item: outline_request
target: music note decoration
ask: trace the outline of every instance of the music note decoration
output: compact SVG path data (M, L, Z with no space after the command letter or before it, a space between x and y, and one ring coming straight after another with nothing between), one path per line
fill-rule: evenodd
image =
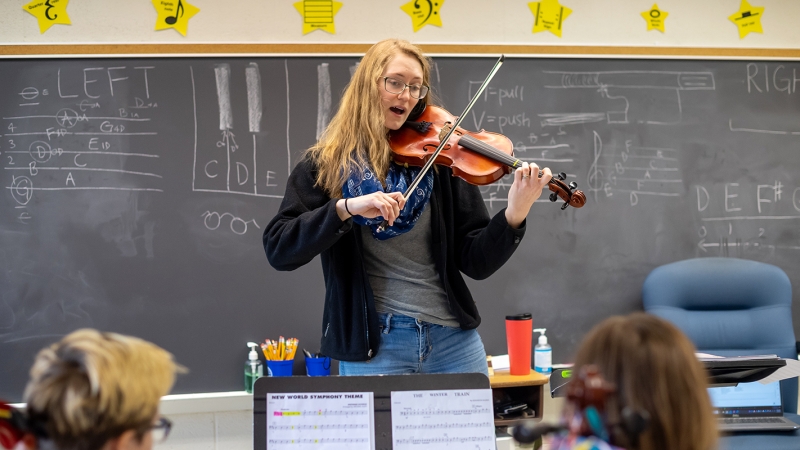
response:
M72 25L66 11L68 0L33 0L29 3L23 5L22 9L37 18L38 23L41 35L55 24L61 24Z
M334 17L341 8L343 4L341 2L330 0L304 0L294 3L295 8L303 18L303 33L304 35L316 30L322 30L335 35L335 26Z
M544 31L549 31L560 38L562 34L563 23L573 10L559 3L559 0L540 0L542 1L528 3L529 8L534 16L534 24L532 33L536 33Z
M761 18L763 16L765 7L761 6L753 6L748 3L747 0L742 0L739 10L735 13L729 16L729 20L733 22L738 28L740 40L742 39L752 32L763 33Z
M156 31L173 28L185 37L188 31L188 23L191 18L201 10L184 0L151 0L158 14L155 26Z

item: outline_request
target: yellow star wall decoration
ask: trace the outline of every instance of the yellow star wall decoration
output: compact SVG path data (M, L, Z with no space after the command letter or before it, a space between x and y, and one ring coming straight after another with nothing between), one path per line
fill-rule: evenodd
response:
M183 0L152 0L153 5L157 11L158 15L155 26L155 30L161 30L173 28L184 36L186 36L188 29L188 20L200 11L200 9Z
M411 0L400 8L412 18L413 31L416 32L426 25L432 25L442 27L442 23L440 14L440 10L445 0Z
M729 17L729 19L738 27L740 39L744 38L746 36L751 32L763 33L761 22L761 18L765 8L763 7L752 7L746 0L742 0L739 11Z
M641 15L647 23L647 31L654 30L658 30L665 33L665 20L670 13L660 10L657 4L655 4L647 11L642 12Z
M304 35L316 30L322 30L335 35L335 26L334 17L341 8L343 4L340 2L329 0L304 0L294 3L294 6L303 18L303 33Z
M534 20L533 33L544 31L549 31L558 37L562 37L562 29L563 21L571 14L572 10L560 4L558 0L541 0L543 1L527 3L534 16Z
M68 0L34 0L23 6L23 9L37 18L38 24L40 29L40 33L45 33L53 24L63 24L70 25L71 23L66 11Z

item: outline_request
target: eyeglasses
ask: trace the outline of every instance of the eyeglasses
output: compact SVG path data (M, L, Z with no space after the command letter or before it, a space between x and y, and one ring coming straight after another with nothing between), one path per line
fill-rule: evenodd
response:
M161 416L158 421L149 428L152 433L153 442L158 443L165 442L171 430L172 423L168 418Z
M384 88L388 93L401 95L407 87L412 98L421 99L425 97L429 91L429 87L421 84L415 85L409 85L400 80L390 77L379 77L384 79Z

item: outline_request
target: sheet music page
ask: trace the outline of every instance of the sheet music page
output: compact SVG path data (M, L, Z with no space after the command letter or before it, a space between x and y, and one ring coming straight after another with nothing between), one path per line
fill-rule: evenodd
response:
M375 450L374 431L374 400L372 392L315 392L311 393L267 393L267 450L280 450L284 449L301 450Z
M417 450L428 449L453 448L473 450L494 450L496 445L492 395L491 389L476 389L472 390L398 391L391 392L393 446L394 450L411 449Z
M785 359L787 365L779 368L770 375L757 381L763 384L767 384L789 378L800 376L800 361L792 359Z

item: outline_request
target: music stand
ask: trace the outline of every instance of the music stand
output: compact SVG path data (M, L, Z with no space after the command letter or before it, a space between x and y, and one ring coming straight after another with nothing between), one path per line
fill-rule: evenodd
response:
M770 375L780 368L786 365L786 361L777 357L773 359L749 359L745 356L737 358L725 358L717 360L711 359L702 361L709 375L709 385L734 385L740 383L754 382L762 379Z
M491 389L489 380L484 374L474 373L464 374L421 374L370 376L333 376L311 377L303 376L281 377L262 377L257 380L254 387L253 405L254 419L253 425L255 450L265 450L267 441L267 394L273 393L352 392L374 392L375 450L392 449L391 391L404 391L472 389Z

